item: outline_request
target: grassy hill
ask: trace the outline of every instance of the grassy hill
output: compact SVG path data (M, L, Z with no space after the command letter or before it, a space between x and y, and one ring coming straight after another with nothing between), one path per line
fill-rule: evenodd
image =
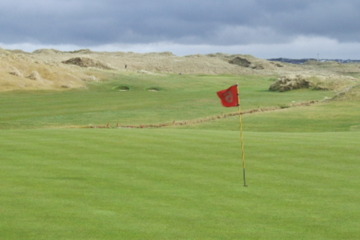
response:
M226 109L220 105L215 92L236 83L240 84L242 110L246 111L254 109L279 108L285 109L295 104L313 101L320 101L334 96L337 92L331 91L299 90L281 93L268 91L269 85L274 81L273 77L250 75L170 75L161 76L157 75L121 74L108 81L90 84L88 89L78 89L67 91L43 91L7 92L0 95L1 104L0 109L2 113L0 120L0 128L18 128L61 127L84 127L110 124L111 126L148 124L197 119L237 111L236 109ZM261 124L252 128L254 131L258 127L262 128Z
M186 239L298 239L356 239L360 233L358 223L360 195L358 191L360 170L358 161L360 136L359 87L355 86L342 93L338 90L321 90L303 89L286 92L269 92L269 85L277 79L275 75L193 74L147 74L132 72L112 72L108 81L86 82L86 88L77 88L65 91L9 91L0 93L0 186L0 239ZM237 108L222 108L215 92L235 83L240 85L242 111L260 110L243 115L248 188L243 186L238 116L221 118L237 112ZM175 121L188 121L186 125L174 125L161 128L124 128L120 126L166 123ZM97 126L109 126L105 129L93 128Z

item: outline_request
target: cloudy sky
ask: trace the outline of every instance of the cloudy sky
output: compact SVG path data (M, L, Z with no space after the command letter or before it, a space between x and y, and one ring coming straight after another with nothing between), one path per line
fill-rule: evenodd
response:
M327 58L360 59L360 0L354 0L127 0L0 0L0 47L7 49L19 49L31 51L41 48L53 48L66 51L87 48L97 51L118 51L149 52L170 51L177 55L202 54L221 52L235 54L249 54L262 58L282 57L295 58Z

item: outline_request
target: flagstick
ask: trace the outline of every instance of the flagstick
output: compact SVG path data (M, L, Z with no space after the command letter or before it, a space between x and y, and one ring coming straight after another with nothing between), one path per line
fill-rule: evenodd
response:
M239 88L237 83L238 97L238 109L240 124L240 139L242 155L242 161L243 173L243 177L244 187L247 187L246 180L246 170L245 153L244 148L243 131L243 126L242 117L240 99L240 93Z

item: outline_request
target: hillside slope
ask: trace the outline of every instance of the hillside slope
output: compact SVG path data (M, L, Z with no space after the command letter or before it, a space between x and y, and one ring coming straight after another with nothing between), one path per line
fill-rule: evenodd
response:
M338 64L335 66L311 64L307 65L298 65L269 61L257 58L247 55L228 55L224 54L196 55L186 56L182 57L176 56L169 52L157 53L149 53L143 54L128 52L93 52L89 50L81 50L70 52L63 52L51 49L42 49L29 53L17 50L5 50L0 48L0 91L19 90L56 89L65 89L86 87L86 83L90 81L97 81L107 79L112 75L121 72L149 74L156 73L191 74L235 74L277 75L300 74L304 74L308 76L318 76L335 78L342 78L346 75L351 75L356 77L360 76L360 65ZM352 78L348 76L346 78Z

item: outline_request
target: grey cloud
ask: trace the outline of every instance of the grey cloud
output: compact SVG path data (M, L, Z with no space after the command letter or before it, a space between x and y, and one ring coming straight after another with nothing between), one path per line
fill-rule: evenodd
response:
M360 18L359 9L360 11L360 2L345 0L346 1L336 0L327 1L325 0L320 0L318 1L302 1L298 4L288 8L280 8L280 10L274 10L272 5L268 4L268 8L265 12L271 15L261 20L263 24L269 24L277 32L289 35L303 35L322 36L336 39L340 41L345 41L354 40L354 34L358 35L356 28L357 28L357 22Z
M26 0L0 0L0 43L31 42L53 44L98 45L113 43L142 43L166 41L187 44L206 44L225 45L263 43L285 42L302 35L329 37L341 41L357 41L360 37L356 27L359 18L360 2L356 0L298 0L294 1L284 0L162 0L155 1L137 0L128 1L102 0L36 0L30 1Z

